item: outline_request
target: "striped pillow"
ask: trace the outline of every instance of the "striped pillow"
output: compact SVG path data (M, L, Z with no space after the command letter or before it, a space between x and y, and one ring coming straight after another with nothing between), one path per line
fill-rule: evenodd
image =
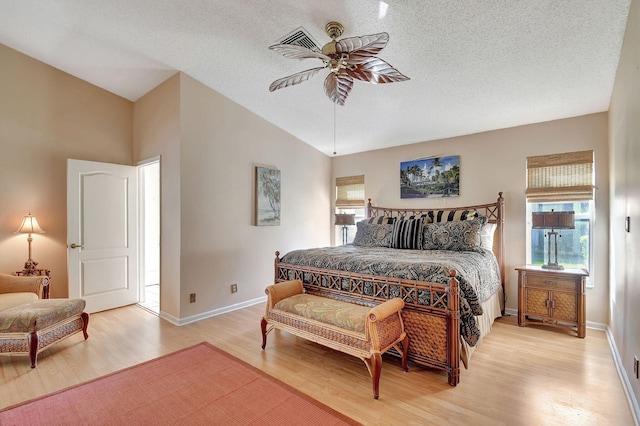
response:
M399 220L395 222L391 238L391 247L399 249L422 249L422 236L423 224L424 222L422 218L417 219Z
M376 216L365 219L364 222L370 224L394 224L395 220L397 219L393 217L379 216Z
M472 220L478 216L478 212L474 210L435 210L433 211L429 211L429 215L432 223L449 222L453 221L457 221Z
M430 213L433 213L430 211L417 215L411 215L407 217L405 216L402 217L402 220L413 219L417 219L421 218L425 224L426 224L431 222L431 218Z

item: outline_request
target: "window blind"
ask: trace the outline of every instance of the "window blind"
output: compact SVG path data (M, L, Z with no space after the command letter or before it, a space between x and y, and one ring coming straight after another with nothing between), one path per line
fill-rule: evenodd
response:
M336 207L340 207L344 208L351 207L355 207L360 208L364 207L364 201L365 197L364 192L364 175L358 176L342 177L336 178Z
M593 150L527 157L527 183L526 194L527 202L579 201L594 200L594 155Z

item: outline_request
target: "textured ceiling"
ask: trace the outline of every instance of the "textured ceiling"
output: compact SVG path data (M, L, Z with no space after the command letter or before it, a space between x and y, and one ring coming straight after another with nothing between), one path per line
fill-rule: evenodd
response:
M10 47L114 93L134 101L180 70L328 155L334 151L334 105L324 94L325 69L309 81L270 93L267 88L273 80L322 65L318 59L290 60L267 48L298 27L303 27L321 45L330 40L323 29L328 21L338 21L346 27L342 38L388 31L391 41L378 55L408 77L409 81L378 85L356 81L345 105L335 107L335 150L340 155L606 111L609 103L631 0L388 0L384 2L369 0L227 0L83 0L0 0L0 42ZM386 16L379 15L386 3Z

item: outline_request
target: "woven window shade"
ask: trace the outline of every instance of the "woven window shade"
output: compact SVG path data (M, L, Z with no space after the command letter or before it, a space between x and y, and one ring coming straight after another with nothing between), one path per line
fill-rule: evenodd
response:
M527 157L527 182L526 197L528 202L582 201L594 199L594 178L593 173L594 159L593 151L583 151L531 157Z
M359 176L341 177L336 179L336 207L344 207L342 208L351 207L364 207L365 196L364 193L364 175Z

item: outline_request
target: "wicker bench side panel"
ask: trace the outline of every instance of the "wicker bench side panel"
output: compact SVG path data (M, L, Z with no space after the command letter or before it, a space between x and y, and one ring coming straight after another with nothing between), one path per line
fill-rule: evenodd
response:
M22 355L29 354L29 339L28 334L24 333L8 333L0 336L0 354L15 354Z
M38 352L57 342L82 330L83 328L83 321L80 315L70 318L64 322L56 324L39 332L38 347Z
M363 359L368 359L371 355L371 343L367 341L364 335L343 330L333 326L277 310L269 310L267 317L269 324L295 335L331 348L357 357Z
M379 340L381 352L395 344L398 340L398 338L403 332L403 324L398 314L393 314L381 321L376 322L374 325L376 328Z

